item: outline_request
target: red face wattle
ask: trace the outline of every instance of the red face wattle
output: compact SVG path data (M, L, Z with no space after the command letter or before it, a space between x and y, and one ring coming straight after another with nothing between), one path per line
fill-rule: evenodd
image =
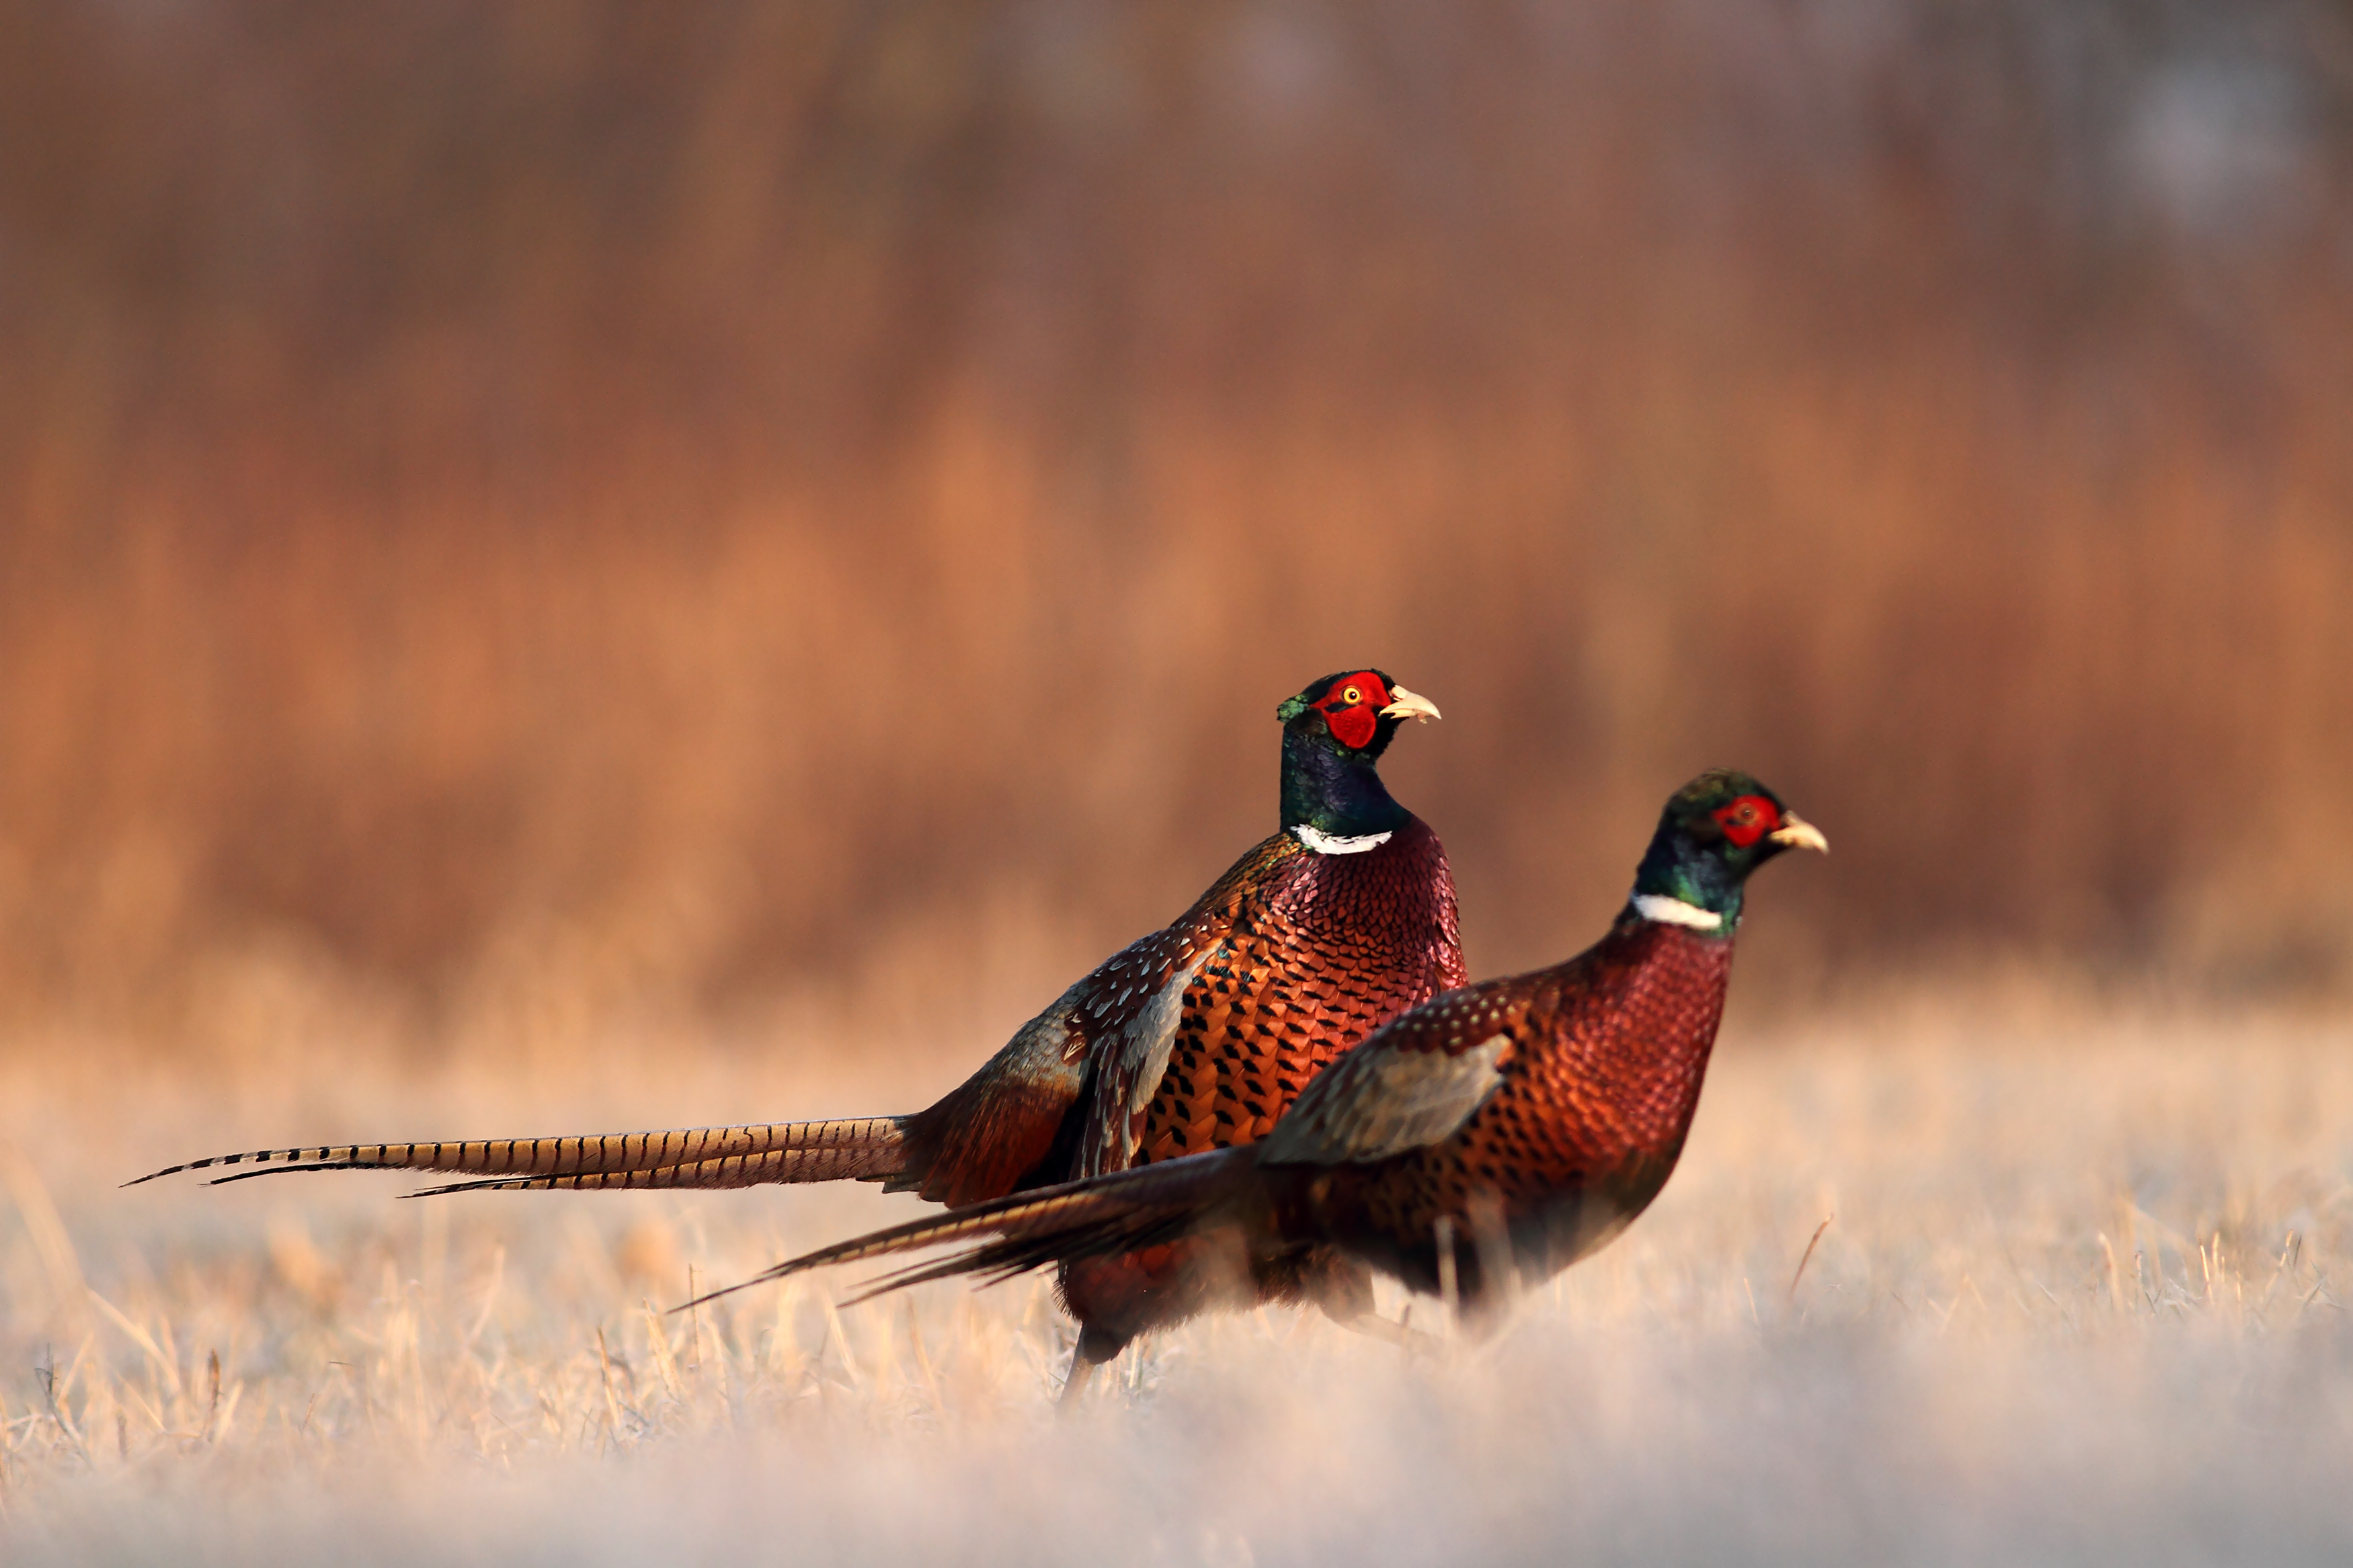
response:
M1335 737L1352 749L1361 749L1370 742L1377 732L1380 710L1391 703L1391 694L1380 676L1371 671L1362 671L1336 679L1314 707L1325 716L1328 726Z
M1772 801L1761 795L1748 795L1740 796L1711 814L1729 842L1745 849L1782 826L1782 816Z

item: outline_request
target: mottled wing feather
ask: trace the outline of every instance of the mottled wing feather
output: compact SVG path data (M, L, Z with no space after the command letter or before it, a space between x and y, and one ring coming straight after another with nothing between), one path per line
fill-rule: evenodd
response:
M1106 1092L1103 1085L1137 1068L1132 1058L1149 1050L1147 1015L1161 1004L1174 973L1194 960L1197 931L1181 922L1134 942L1076 983L956 1090L910 1121L907 1175L888 1184L892 1190L912 1189L929 1199L957 1207L1064 1176L1072 1151L1061 1139L1068 1118L1082 1118L1071 1131L1082 1140L1097 1136L1096 1119Z
M1214 950L1213 941L1198 947L1188 941L1176 948L1175 965L1153 978L1157 984L1147 992L1122 993L1115 1015L1120 1021L1099 1057L1098 1085L1090 1103L1079 1151L1078 1175L1087 1175L1124 1169L1133 1163L1144 1125L1145 1110L1166 1071L1169 1055L1183 1012L1186 993Z
M1383 1026L1317 1076L1263 1142L1260 1157L1265 1163L1370 1163L1443 1141L1468 1121L1502 1083L1514 1048L1511 1026L1526 1005L1514 993L1491 986L1451 993Z
M1418 1051L1388 1051L1366 1061L1359 1071L1347 1073L1353 1058L1342 1058L1324 1077L1345 1073L1347 1092L1327 1096L1312 1104L1303 1097L1264 1142L1262 1159L1269 1163L1368 1163L1440 1142L1463 1126L1504 1080L1499 1063L1510 1048L1510 1037L1499 1034L1457 1056Z

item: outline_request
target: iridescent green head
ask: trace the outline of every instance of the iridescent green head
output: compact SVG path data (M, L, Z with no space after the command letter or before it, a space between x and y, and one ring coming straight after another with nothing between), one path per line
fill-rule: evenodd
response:
M1744 882L1760 864L1792 847L1828 853L1825 836L1783 805L1778 796L1752 775L1728 770L1712 770L1693 780L1670 799L1637 873L1630 907L1641 917L1730 936L1742 912Z
M1375 765L1405 721L1439 718L1436 705L1400 686L1381 670L1364 668L1319 679L1278 706L1276 716L1284 725L1282 796L1282 828L1304 828L1325 838L1349 838L1386 833L1403 824L1408 814L1387 795Z

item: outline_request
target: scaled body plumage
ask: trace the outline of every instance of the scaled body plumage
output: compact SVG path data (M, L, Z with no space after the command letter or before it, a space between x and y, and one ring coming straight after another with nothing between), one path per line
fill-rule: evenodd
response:
M1438 710L1374 669L1318 681L1285 703L1281 829L1245 854L1177 921L1113 955L1032 1019L977 1072L925 1110L897 1116L601 1136L300 1148L216 1157L154 1173L249 1164L218 1181L296 1170L406 1169L472 1176L430 1191L706 1187L863 1179L955 1206L1249 1142L1266 1132L1323 1066L1388 1017L1464 980L1452 879L1438 837L1386 793L1376 763L1401 723ZM1104 1360L1132 1333L1163 1320L1166 1280L1178 1266L1166 1257L1089 1261L1063 1281L1065 1298L1085 1328L1079 1365ZM1360 1270L1315 1293L1345 1318L1370 1302Z
M1441 1289L1441 1258L1474 1317L1519 1279L1546 1278L1608 1241L1655 1197L1678 1159L1693 1118L1723 1007L1746 875L1786 847L1826 848L1822 837L1745 774L1706 773L1671 800L1627 906L1600 942L1558 966L1457 989L1392 1019L1320 1075L1260 1142L992 1202L955 1215L891 1229L785 1263L762 1278L955 1242L976 1243L967 1252L889 1278L882 1289L959 1274L1006 1275L1052 1262L1067 1268L1152 1247L1191 1247L1194 1264L1157 1320L1282 1294L1287 1283L1346 1265L1377 1267L1425 1293ZM1652 899L1717 916L1715 930L1643 912Z

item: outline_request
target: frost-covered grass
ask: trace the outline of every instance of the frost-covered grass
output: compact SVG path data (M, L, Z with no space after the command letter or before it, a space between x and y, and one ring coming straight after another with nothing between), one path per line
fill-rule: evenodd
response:
M1054 1563L2345 1561L2353 1541L2353 1333L2339 1299L2353 1281L2353 1027L2314 1020L2219 1020L1930 1003L1726 1041L1683 1167L1650 1215L1605 1253L1527 1299L1501 1339L1413 1359L1305 1316L1279 1312L1202 1321L1134 1352L1071 1421L1050 1409L1069 1337L1043 1286L939 1287L837 1312L855 1273L744 1292L695 1315L663 1315L691 1286L743 1278L788 1250L915 1210L862 1189L708 1194L490 1194L403 1205L394 1177L288 1177L222 1189L111 1184L165 1159L303 1136L552 1131L610 1106L487 1075L283 1074L279 1089L142 1079L54 1051L7 1070L0 1248L0 1558L10 1562L1023 1561ZM693 1117L881 1109L908 1087L818 1083L673 1049L670 1069L596 1091Z

